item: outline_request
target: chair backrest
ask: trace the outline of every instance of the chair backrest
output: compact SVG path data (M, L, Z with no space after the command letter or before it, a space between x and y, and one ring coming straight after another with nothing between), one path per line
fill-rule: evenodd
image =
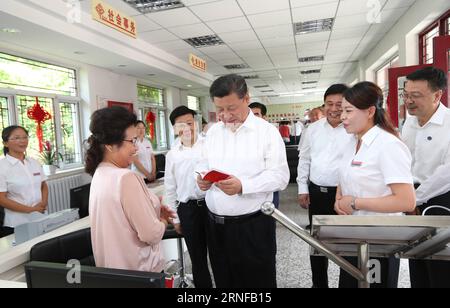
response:
M155 154L156 168L156 177L157 179L162 177L164 176L165 166L165 155L163 154L157 154L156 156Z
M160 273L103 268L99 268L90 266L81 266L77 268L66 267L65 264L32 261L25 265L25 273L28 288L165 288L165 274Z
M80 219L89 216L89 203L90 189L91 183L70 189L70 208L78 208L79 210L79 215Z
M45 241L37 244L32 247L30 253L30 261L36 261L49 262L62 263L66 264L69 260L74 259L79 260L82 265L86 265L95 266L95 262L92 248L90 228L86 228Z

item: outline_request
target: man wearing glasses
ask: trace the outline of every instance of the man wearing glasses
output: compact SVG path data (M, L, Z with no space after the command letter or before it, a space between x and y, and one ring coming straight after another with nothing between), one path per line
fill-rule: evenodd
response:
M427 67L408 75L403 96L408 113L412 116L407 119L402 130L403 139L412 153L413 161L412 167L416 190L418 212L427 215L450 215L450 110L442 104L440 100L447 85L447 76L442 70L432 67ZM413 288L429 288L450 287L450 261L434 261L410 260L410 268L411 284Z

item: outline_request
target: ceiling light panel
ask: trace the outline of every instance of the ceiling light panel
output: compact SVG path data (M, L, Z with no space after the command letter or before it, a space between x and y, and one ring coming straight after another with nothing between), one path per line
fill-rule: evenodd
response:
M184 7L184 5L181 1L171 0L122 0L134 8L138 11L144 14L158 12L177 8Z
M216 35L206 35L208 36L203 36L185 39L183 40L192 46L196 48L207 47L213 46L224 45L224 42Z
M311 57L305 57L299 58L299 62L303 63L306 62L313 62L324 61L324 56L313 56Z
M300 35L312 33L322 32L327 31L331 31L333 27L334 22L334 18L328 18L326 19L322 19L303 22L299 22L294 24L294 31L295 35Z

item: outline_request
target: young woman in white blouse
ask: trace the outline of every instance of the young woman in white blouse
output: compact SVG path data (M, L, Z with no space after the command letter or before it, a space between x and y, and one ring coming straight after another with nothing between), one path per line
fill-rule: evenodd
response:
M47 207L48 195L48 189L43 171L41 166L36 160L25 155L28 145L28 133L25 128L18 126L9 126L2 130L3 149L5 157L0 160L0 205L5 214L4 218L3 227L0 224L0 237L8 235L13 233L16 226L33 221L42 217Z
M399 139L398 135L382 105L383 101L382 90L376 85L370 82L361 82L345 92L342 105L343 111L341 116L346 132L356 136L345 149L339 171L339 184L336 197L335 210L340 215L401 215L405 212L411 212L415 207L415 195L411 170L411 155L405 144ZM390 259L380 259L381 265L381 283L371 285L375 287L396 287L398 276L398 260ZM340 287L357 287L357 281L341 270L340 281ZM352 260L356 263L356 259Z
M136 127L137 131L137 141L136 145L138 148L137 156L136 154L132 167L132 170L141 175L144 179L146 183L153 182L156 178L156 162L151 143L145 136L146 127L143 121L137 121Z

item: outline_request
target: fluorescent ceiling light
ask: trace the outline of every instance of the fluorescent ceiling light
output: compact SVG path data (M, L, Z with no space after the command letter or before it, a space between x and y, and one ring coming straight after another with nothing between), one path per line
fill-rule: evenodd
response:
M124 2L128 4L134 8L138 11L144 14L163 11L177 8L184 7L184 5L181 1L173 0L123 0Z

